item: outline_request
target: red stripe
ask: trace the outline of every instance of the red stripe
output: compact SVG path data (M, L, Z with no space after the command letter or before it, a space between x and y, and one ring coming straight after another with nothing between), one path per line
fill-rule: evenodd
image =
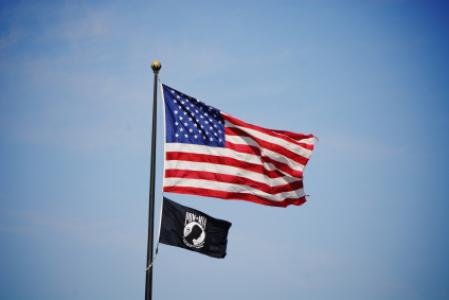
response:
M261 156L261 151L259 147L243 144L237 144L227 141L225 141L225 148L231 149L237 152L245 153L254 155Z
M283 172L284 175L288 175L299 178L302 178L303 174L303 172L299 170L294 170L292 169L287 165L278 161L274 160L269 157L265 156L261 157L262 161L273 164L276 168Z
M188 153L180 152L166 152L166 160L177 160L197 162L201 162L215 164L226 165L231 166L250 171L258 173L263 174L271 178L278 178L286 175L276 170L270 171L265 169L263 166L243 161L228 157L203 154Z
M273 151L278 153L282 156L284 156L304 166L308 163L308 159L304 157L297 153L291 151L277 144L265 141L254 136L238 128L225 127L225 131L226 135L243 136L248 137L254 140L258 144L262 147Z
M301 140L313 138L317 138L309 133L308 135L281 130L272 130L272 131L277 133L280 135L276 135L276 136L289 142L293 143L309 150L313 150L314 148L314 144L307 143L301 142ZM287 138L283 137L285 136L289 137ZM292 142L291 138L292 139L294 140Z
M269 135L280 138L284 140L306 148L313 151L313 144L301 143L300 141L304 139L314 138L314 135L310 134L305 134L290 132L291 131L279 130L269 129L254 125L243 121L223 113L222 112L223 119L232 123L238 126L249 128Z
M213 190L203 188L187 187L180 187L170 186L163 188L164 192L168 192L186 194L191 194L199 196L213 197L226 199L231 200L231 199L238 200L244 200L257 203L271 206L286 207L289 205L300 205L307 201L305 197L293 199L287 198L280 202L275 201L266 199L262 197L250 194L242 193L236 193Z
M285 184L272 187L271 186L245 177L209 172L185 170L169 169L165 171L165 178L185 178L206 180L229 183L233 184L246 185L272 195L284 192L294 191L303 188L303 184L302 180L300 180Z
M245 153L259 156L262 162L270 163L274 165L278 169L282 171L285 175L289 175L295 177L302 177L304 172L292 169L291 167L286 164L280 162L272 159L268 156L262 156L260 148L253 146L248 145L236 144L226 141L225 146L226 148L231 149L237 152Z

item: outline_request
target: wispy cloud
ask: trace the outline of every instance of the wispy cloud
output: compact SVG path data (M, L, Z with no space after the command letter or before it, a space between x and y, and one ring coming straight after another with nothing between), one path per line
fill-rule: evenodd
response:
M42 43L48 44L55 43L55 45L64 46L69 50L75 51L81 47L86 43L98 42L109 37L110 36L114 26L114 20L117 18L111 10L97 10L93 11L89 10L83 10L78 7L69 6L60 10L62 11L55 20L54 26L44 26L40 35L35 38Z
M138 235L135 231L128 230L118 221L93 219L65 215L61 213L51 213L46 211L28 210L0 210L0 215L2 220L0 223L0 233L30 237L39 239L50 237L56 239L96 245L110 245L134 248L140 247L142 242L142 237Z
M376 138L368 136L355 136L349 132L347 135L337 134L327 134L320 137L318 147L320 148L320 152L325 150L326 154L322 157L334 159L337 157L340 158L348 158L358 160L362 160L375 161L390 158L404 153L403 147L397 144L391 144L386 140Z
M24 34L23 33L20 29L16 28L11 28L6 30L8 31L0 36L0 51L13 46L19 41L23 38Z
M57 36L61 37L67 41L73 43L77 42L84 39L95 38L101 37L106 35L110 32L112 23L113 17L110 12L104 11L96 11L92 12L88 12L77 17L72 17L65 21L61 24L61 28L57 32Z

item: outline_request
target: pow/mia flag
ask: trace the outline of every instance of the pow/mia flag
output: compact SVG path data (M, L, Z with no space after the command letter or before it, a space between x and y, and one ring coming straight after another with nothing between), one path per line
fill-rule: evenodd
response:
M181 205L164 197L159 243L180 247L218 258L224 258L226 255L227 237L229 229L232 224L227 221L214 218L197 210Z

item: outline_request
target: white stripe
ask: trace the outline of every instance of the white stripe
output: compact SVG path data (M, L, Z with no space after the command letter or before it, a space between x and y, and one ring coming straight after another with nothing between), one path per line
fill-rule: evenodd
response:
M214 181L197 179L175 178L164 178L164 187L176 186L177 187L186 187L203 188L207 189L220 191L225 192L238 193L242 193L259 196L269 200L280 202L285 200L286 198L290 198L294 199L306 196L302 188L294 191L284 192L272 195L246 185L233 184Z
M250 179L254 181L274 187L287 184L293 182L298 181L298 178L285 176L277 178L271 178L265 175L240 168L232 166L209 163L201 162L194 162L178 160L166 160L165 165L165 170L172 170L197 171L201 171L234 176L237 176Z
M281 163L288 165L291 169L302 172L305 166L304 165L293 160L279 153L261 146L253 139L250 137L242 136L226 135L226 140L234 144L247 145L255 146L259 148L261 152L261 156L269 157L269 158Z
M253 138L245 136L227 135L226 136L226 141L228 141L232 143L237 144L252 146L254 147L261 148L261 144L260 146Z
M298 140L297 141L301 143L310 145L314 145L317 140L315 137L312 137L310 138Z
M201 145L182 143L165 143L165 152L182 152L187 153L202 154L218 156L228 157L247 162L260 165L262 164L260 157L256 155L244 153L234 151L234 150L221 147L217 147Z
M244 162L246 162L262 166L268 171L272 171L276 170L280 172L275 166L270 163L264 162L262 161L260 156L246 153L238 152L227 148L207 146L201 145L181 143L165 143L165 152L176 152L189 153L219 156L235 159Z
M285 172L279 169L271 163L262 161L261 156L236 151L226 148L192 144L180 143L165 143L165 152L177 152L210 155L226 157L235 159L244 162L252 163L261 166L268 171L277 171L286 174ZM301 172L304 170L304 165L294 161L273 151L260 147L262 156L268 157L274 160L287 165L293 170ZM232 137L233 142L239 141L239 137L233 136ZM246 145L245 141L238 144ZM232 136L226 136L227 138Z
M306 158L310 158L312 151L304 148L298 145L289 142L283 139L269 135L253 129L241 126L236 125L228 121L225 121L225 127L236 128L241 130L259 139L272 143L276 144L290 151L302 156Z

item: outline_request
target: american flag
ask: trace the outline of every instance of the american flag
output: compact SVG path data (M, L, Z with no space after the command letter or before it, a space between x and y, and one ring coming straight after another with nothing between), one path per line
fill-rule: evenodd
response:
M162 85L163 97L165 105L165 156L163 190L167 192L222 198L244 200L267 205L285 207L291 204L300 205L306 201L303 185L303 171L313 151L315 137L310 134L303 134L286 131L268 129L247 123L231 116L194 98L165 85Z

